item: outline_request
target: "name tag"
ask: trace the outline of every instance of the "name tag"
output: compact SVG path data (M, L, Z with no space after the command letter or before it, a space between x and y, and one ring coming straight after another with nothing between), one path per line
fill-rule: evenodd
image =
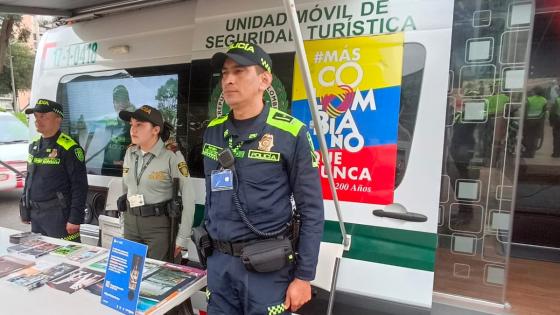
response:
M144 203L144 198L142 194L137 194L133 195L128 195L127 198L131 207L137 207L142 206L146 203Z
M223 170L216 170L212 171L211 178L211 191L215 191L232 190L233 188L233 175L231 170L227 169Z

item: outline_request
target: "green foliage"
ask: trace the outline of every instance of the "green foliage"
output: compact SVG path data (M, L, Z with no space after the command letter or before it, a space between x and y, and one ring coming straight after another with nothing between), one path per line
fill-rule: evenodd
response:
M14 75L15 85L17 90L23 90L30 89L31 85L35 53L27 46L25 44L16 42L10 45L13 65L14 69ZM3 71L0 75L0 94L7 94L12 92L11 84L11 79L9 55L6 55L3 65Z
M28 126L28 122L27 115L23 114L25 113L19 112L21 113L14 113L14 116L24 123L27 127Z
M177 100L178 92L178 80L174 79L169 79L166 83L159 88L155 97L158 103L158 109L161 111L164 118L167 122L176 127Z

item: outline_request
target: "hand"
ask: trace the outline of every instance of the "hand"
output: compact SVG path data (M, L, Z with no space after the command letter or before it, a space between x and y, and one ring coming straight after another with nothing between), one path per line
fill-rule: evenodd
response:
M69 234L74 234L80 231L80 225L73 224L69 222L68 222L66 226L66 230L68 233Z
M295 278L290 284L287 290L286 295L286 299L284 303L285 309L292 311L296 311L311 299L311 286L309 281L306 281Z
M180 246L178 246L176 245L174 253L174 257L178 257L181 253L181 251L184 249Z
M32 224L30 223L32 222L28 221L21 220L22 223L27 224Z

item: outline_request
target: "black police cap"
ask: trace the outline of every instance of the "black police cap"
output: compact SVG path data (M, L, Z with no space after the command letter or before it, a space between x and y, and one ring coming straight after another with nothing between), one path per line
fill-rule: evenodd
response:
M46 99L39 99L36 104L34 108L28 108L25 110L25 114L31 114L35 112L42 113L54 112L60 116L60 117L64 117L62 105L56 102Z
M272 61L269 55L258 45L247 42L240 41L232 44L228 47L228 51L225 53L221 52L214 54L211 60L211 64L214 69L218 71L221 70L226 59L230 58L238 64L242 66L247 66L256 65L260 66L268 72L272 72Z
M162 130L164 127L164 122L163 117L160 111L148 105L143 105L138 109L133 112L123 110L119 112L119 117L123 120L128 122L133 118L140 121L150 122L157 126L159 126Z

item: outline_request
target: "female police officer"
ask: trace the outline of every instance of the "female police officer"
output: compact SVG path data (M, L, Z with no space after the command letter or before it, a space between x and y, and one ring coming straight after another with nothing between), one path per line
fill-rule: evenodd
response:
M178 255L181 249L185 249L190 235L194 213L194 194L187 167L183 155L179 152L173 152L165 147L164 142L169 136L169 127L165 124L161 113L156 109L146 104L133 112L127 111L119 111L119 117L125 121L129 121L131 126L130 131L132 145L127 150L124 158L123 171L123 190L126 194L127 206L124 215L124 238L148 245L148 257L160 260L169 260ZM179 231L175 243L171 238L174 230L169 212L173 213L173 180L178 177L183 206Z

